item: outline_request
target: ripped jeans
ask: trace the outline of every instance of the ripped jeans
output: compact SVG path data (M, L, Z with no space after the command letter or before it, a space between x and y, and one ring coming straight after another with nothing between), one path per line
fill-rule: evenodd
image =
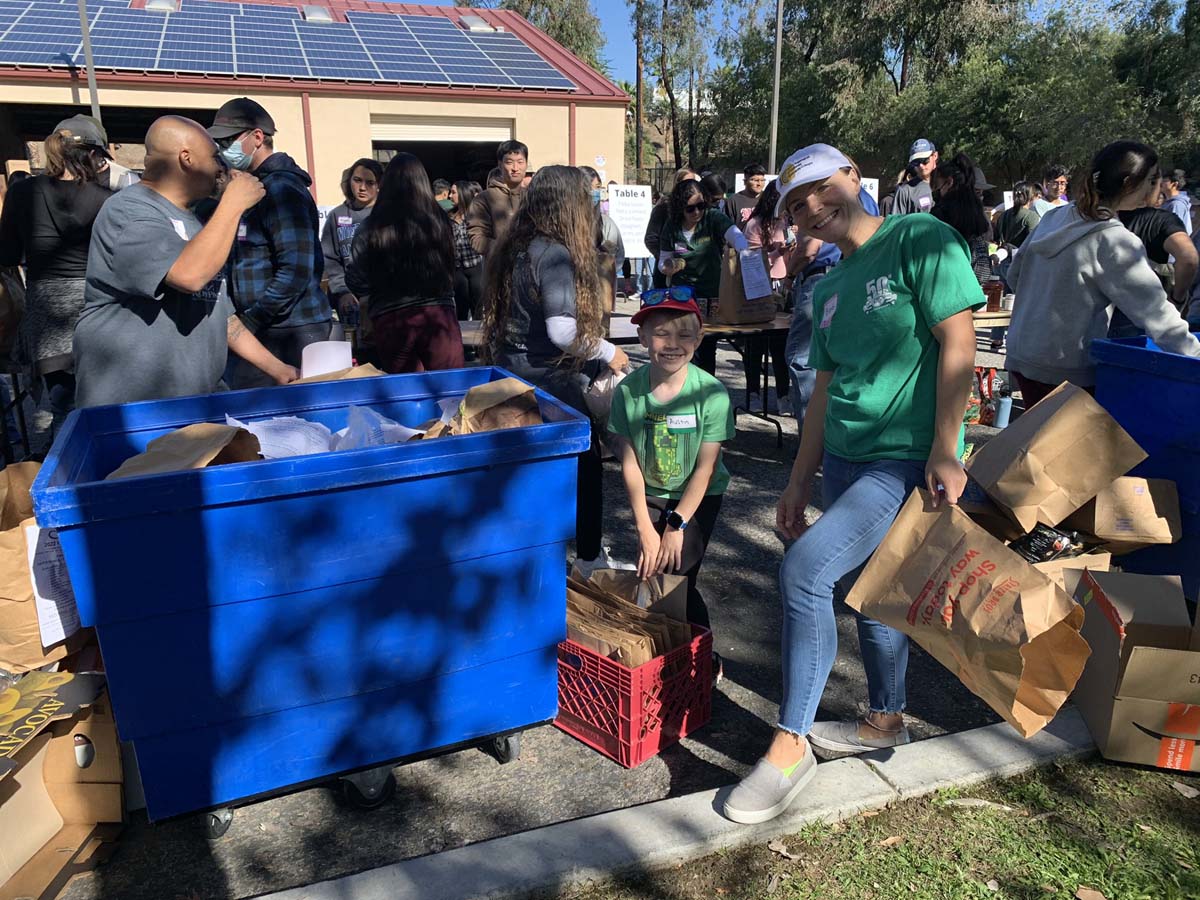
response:
M810 731L837 652L837 634L833 604L835 585L848 575L847 588L881 542L909 493L924 481L925 461L890 459L859 463L825 453L822 472L823 515L787 551L779 574L784 610L782 655L784 683L779 728L804 736ZM856 613L860 648L867 679L870 710L897 714L906 707L905 681L908 658L908 639L902 633Z

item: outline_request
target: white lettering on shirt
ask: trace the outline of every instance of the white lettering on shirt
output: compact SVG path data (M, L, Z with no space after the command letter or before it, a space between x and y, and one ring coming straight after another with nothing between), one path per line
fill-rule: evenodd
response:
M867 297L867 301L863 308L864 313L869 313L887 306L893 305L897 299L896 294L890 289L890 276L882 276L866 283L865 290Z

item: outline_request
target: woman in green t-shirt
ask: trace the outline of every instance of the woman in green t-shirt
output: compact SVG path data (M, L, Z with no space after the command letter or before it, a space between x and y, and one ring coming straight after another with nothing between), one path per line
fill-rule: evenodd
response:
M678 183L670 195L668 220L660 233L659 268L671 284L693 286L697 298L715 298L719 294L722 259L727 243L739 251L748 248L746 238L733 222L719 209L711 208L699 182L689 180ZM694 358L695 365L712 375L715 369L716 337L711 336L704 338Z
M790 481L777 507L777 528L792 542L779 573L784 606L783 697L775 736L764 757L724 802L724 815L743 824L762 822L781 814L816 771L810 743L827 751L855 753L909 742L903 719L908 642L903 633L859 616L858 634L868 685L870 713L859 722L813 722L836 655L837 635L833 605L834 584L861 567L879 545L908 494L919 485L932 492L936 502L956 503L967 481L960 460L963 416L974 366L975 336L971 311L984 303L962 236L927 213L883 218L869 214L859 200L860 180L847 157L832 147L818 143L792 155L781 170L780 207L802 234L838 245L843 258L816 287L813 300L814 331L809 363L817 375ZM823 514L809 527L804 515L818 468L822 474Z

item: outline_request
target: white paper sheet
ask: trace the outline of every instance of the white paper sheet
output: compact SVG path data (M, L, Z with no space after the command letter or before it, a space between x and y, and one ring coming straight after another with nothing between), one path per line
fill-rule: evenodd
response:
M771 280L766 270L760 249L747 249L739 252L742 278L746 299L751 300L770 296L772 292Z
M47 648L66 639L81 629L75 597L59 541L55 529L42 529L35 525L25 527L29 566L42 645Z
M264 458L271 459L286 458L328 452L334 448L334 436L326 426L297 417L278 417L257 422L243 423L227 415L226 424L246 429L258 438Z

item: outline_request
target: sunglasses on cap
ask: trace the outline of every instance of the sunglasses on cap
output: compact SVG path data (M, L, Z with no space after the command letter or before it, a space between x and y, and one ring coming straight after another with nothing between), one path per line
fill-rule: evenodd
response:
M642 308L652 307L668 301L682 302L686 303L695 301L695 292L694 287L685 285L678 285L664 288L650 289L642 292L641 297Z

